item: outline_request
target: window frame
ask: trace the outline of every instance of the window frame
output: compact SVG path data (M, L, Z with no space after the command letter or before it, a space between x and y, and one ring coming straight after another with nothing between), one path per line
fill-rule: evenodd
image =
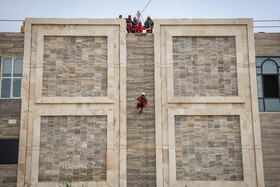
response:
M256 56L256 77L261 76L262 95L262 97L260 97L258 93L258 103L261 98L263 105L263 110L261 111L259 106L259 111L262 112L280 112L280 110L278 111L267 111L265 105L265 99L278 99L279 103L280 101L280 67L280 63L278 66L278 63L274 60L271 58L279 58L280 61L280 56ZM278 91L279 93L278 97L265 97L264 92L264 82L263 75L276 75L278 80ZM263 66L266 61L272 61L276 66L277 72L276 74L270 73L263 73ZM257 64L257 58L265 58L261 63L259 67ZM262 69L260 73L257 72L258 68ZM258 78L257 79L258 81Z
M1 62L0 75L0 99L21 99L22 97L22 84L23 68L23 57L0 57L1 59L0 64ZM1 95L2 97L2 79L6 79L4 78L8 79L11 79L10 93L10 97L6 98L2 98ZM10 59L8 58L12 59L11 76L12 77L4 77L2 76L3 68L4 59ZM22 59L22 73L21 77L14 77L14 67L15 59ZM15 97L13 96L14 86L14 80L21 80L21 88L20 97Z

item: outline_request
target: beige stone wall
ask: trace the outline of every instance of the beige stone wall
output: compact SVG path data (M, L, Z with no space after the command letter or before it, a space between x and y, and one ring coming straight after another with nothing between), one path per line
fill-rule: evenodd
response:
M103 169L92 174L84 173L83 146L77 146L77 152L72 153L72 147L66 147L68 157L73 156L73 166L69 167L69 174L73 175L74 185L81 186L196 186L264 186L262 162L262 152L257 97L253 27L253 22L249 19L210 20L192 19L168 20L155 20L154 40L152 35L141 35L125 38L125 20L79 19L26 19L23 89L18 175L17 186L28 183L34 186L56 186L64 174L64 167L53 163L65 161L65 152L59 151L62 155L56 155L58 141L63 146L68 142L82 140L81 134L65 138L63 133L71 127L68 120L79 117L88 119L83 123L88 125L90 120L102 116L96 123L105 125L106 118L106 175ZM75 76L81 73L89 75L83 63L91 62L90 53L103 63L95 69L94 86L95 91L102 93L91 96L82 94L90 84L86 82L80 90L76 90L73 95L62 95L58 92L70 93L69 74L56 69L56 79L66 79L48 83L42 81L50 78L47 74L46 64L64 66L67 61L67 52L61 54L60 47L68 49L67 40L63 45L61 41L75 38L79 40L83 37L82 48L91 48L84 43L96 44L95 38L107 38L101 45L103 52L93 50L80 54L80 47L74 52L68 52L76 58L71 67L80 66L78 62L82 57L81 70ZM180 90L189 75L182 72L182 77L176 77L178 69L188 69L188 57L195 59L194 64L198 63L208 67L208 53L201 43L206 46L208 38L214 38L218 41L213 47L223 54L222 58L214 49L213 58L217 55L217 67L211 68L211 76L218 77L211 89L206 89L208 68L198 71L195 78L201 80L201 87L192 89L189 96ZM190 136L194 136L194 149L199 151L199 141L207 137L208 150L200 154L183 156L186 151L185 139ZM141 117L135 109L135 97L142 92L145 87L149 104ZM181 45L188 45L188 38L197 38L197 47L195 41L192 50L198 50L198 55L179 50ZM184 130L185 120L202 119L193 128L198 131L194 133ZM50 126L59 137L52 137L52 132L46 132L45 125L52 124L51 118L57 119L60 129ZM205 162L205 179L201 178L200 161ZM188 178L187 173L191 166L197 169ZM107 75L102 74L102 68L106 60ZM211 128L211 117L215 118L214 132ZM52 149L53 158L48 158L47 152ZM209 132L204 136L204 127L205 123ZM102 80L107 80L105 92ZM52 148L42 152L45 145ZM81 133L82 125L75 130ZM93 145L98 154L98 145ZM196 86L197 79L191 85ZM54 45L47 39L54 40ZM223 144L224 138L229 143ZM98 142L104 144L104 139ZM138 41L141 47L137 48ZM220 138L219 131L223 132ZM106 47L107 57L104 53ZM54 172L57 176L51 176Z
M20 124L21 104L21 99L1 99L0 102L0 138L12 138L17 139L19 138L20 128ZM9 120L16 120L16 123L14 124L9 124Z
M76 182L79 181L106 181L106 161L107 139L107 118L100 116L75 116L71 117L61 116L47 116L41 118L40 148L39 169L39 182L56 182L64 180L66 177Z
M19 130L21 107L21 99L0 99L0 138L19 138ZM22 58L23 56L24 44L24 34L18 33L0 33L0 60L4 57L18 57ZM8 119L14 119L16 120L16 124L8 124ZM0 68L0 73L1 71L1 66Z
M19 139L20 127L21 99L0 99L0 138L4 138L4 139L8 138ZM18 33L0 33L0 60L4 57L23 57L24 43L24 34ZM13 187L16 185L17 175L17 165L0 165L0 187ZM17 124L8 124L9 119L15 119ZM0 69L1 72L1 66Z
M73 179L73 185L82 186L117 186L121 183L120 168L120 154L124 154L120 150L120 117L123 112L120 108L120 64L125 64L124 54L119 51L124 51L125 41L125 33L121 33L120 30L125 30L125 20L81 19L27 19L26 24L22 103L18 173L17 186L23 186L27 183L33 186L56 186L66 177Z
M184 20L155 20L155 90L156 128L157 186L264 186L262 155L259 118L257 99L255 59L253 33L253 21L248 19L222 20L182 19Z
M17 176L17 165L0 165L0 187L14 187L16 186Z
M280 56L280 34L278 33L256 33L254 34L255 42L255 46L256 56Z
M260 113L261 129L263 152L264 173L265 183L266 187L272 187L279 186L280 184L280 161L279 152L280 130L280 114L278 113Z
M279 113L268 113L262 112L260 114L261 134L261 138L263 146L263 154L264 174L265 184L267 187L278 186L280 185L280 177L279 173L280 173L278 146L279 138L279 134L280 132L278 127L280 123L280 117ZM255 44L256 56L279 57L280 55L280 33L255 33Z
M243 175L242 152L241 144L240 123L239 116L175 116L175 135L176 157L176 177L178 181L243 181L244 179Z
M237 77L236 51L235 42L235 38L226 36L222 37L196 37L180 36L182 37L173 36L173 58L174 90L174 96L182 96L180 97L189 96L238 96Z
M43 88L42 95L45 97L88 97L107 96L107 37L88 37L84 36L78 37L56 37L46 36L44 39L44 53L43 76Z
M24 45L24 34L20 33L0 33L0 57L23 57Z

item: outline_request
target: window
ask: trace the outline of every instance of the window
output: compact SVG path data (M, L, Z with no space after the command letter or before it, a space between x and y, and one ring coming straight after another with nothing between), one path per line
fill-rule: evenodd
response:
M259 109L260 111L275 112L279 112L280 110L280 57L258 57L256 58L257 72L257 81L258 93Z
M0 164L17 164L18 162L18 156L19 144L19 140L17 139L0 139L0 148L1 152L0 157Z
M23 59L21 58L2 58L1 65L1 98L20 98L21 96L22 75L23 63Z

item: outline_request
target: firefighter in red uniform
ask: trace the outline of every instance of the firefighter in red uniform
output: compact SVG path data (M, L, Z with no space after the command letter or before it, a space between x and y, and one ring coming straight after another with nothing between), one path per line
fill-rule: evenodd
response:
M139 29L138 29L140 33L144 32L142 31L145 30L145 27L143 27L141 22L139 22Z
M147 104L147 100L145 96L145 93L141 93L143 94L137 98L138 103L137 104L136 108L139 109L137 108L141 108L140 113L142 113L143 109Z
M139 28L138 24L139 26L138 21L136 18L137 17L134 17L132 23L132 30L133 28L132 33L138 33L139 31L138 32Z
M126 17L126 22L127 26L126 30L127 28L127 33L131 33L132 29L132 22L131 15L129 15L127 19Z

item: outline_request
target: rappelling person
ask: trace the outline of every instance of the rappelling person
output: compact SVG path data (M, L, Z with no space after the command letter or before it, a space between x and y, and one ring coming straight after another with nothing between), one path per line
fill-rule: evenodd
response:
M136 108L139 109L137 108L141 108L140 111L141 114L143 110L143 109L147 104L147 100L145 96L145 93L141 93L143 94L137 98L138 103L137 104Z
M154 21L152 20L150 15L148 15L147 19L144 24L144 25L146 28L146 33L152 33L153 31Z

